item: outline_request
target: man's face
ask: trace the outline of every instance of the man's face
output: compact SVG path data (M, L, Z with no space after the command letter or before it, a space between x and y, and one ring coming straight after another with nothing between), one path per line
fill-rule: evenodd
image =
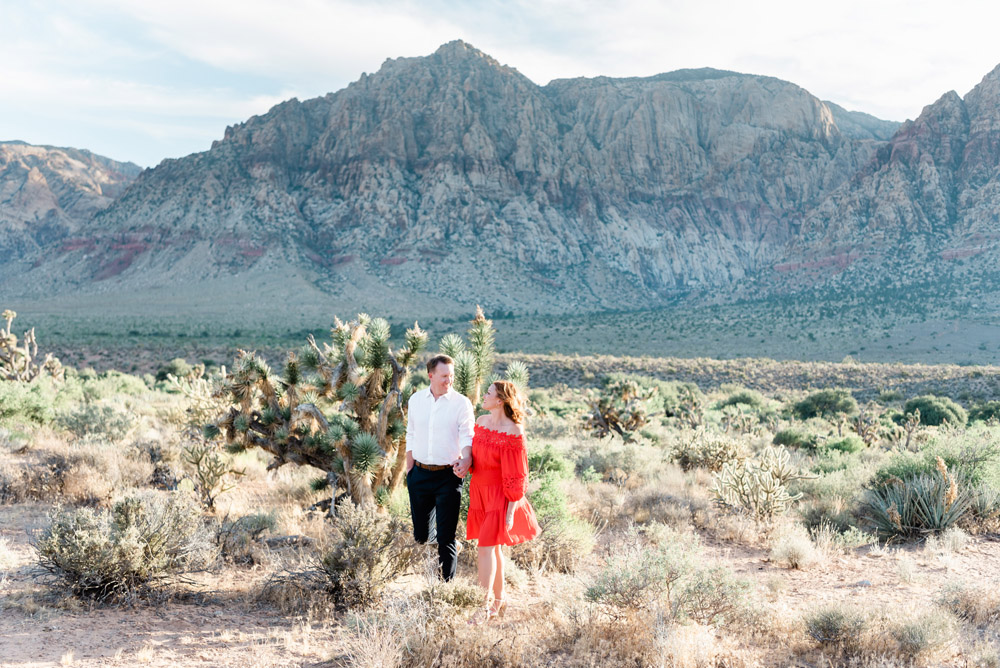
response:
M454 364L438 363L429 374L431 391L436 397L446 393L452 387L454 380Z

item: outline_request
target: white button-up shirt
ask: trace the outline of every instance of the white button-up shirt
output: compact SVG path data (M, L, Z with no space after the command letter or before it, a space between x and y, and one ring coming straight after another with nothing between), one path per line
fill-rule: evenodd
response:
M471 446L475 421L473 407L468 398L452 389L435 400L429 387L413 393L409 400L406 436L406 451L411 452L415 461L430 465L450 465L460 458L462 449Z

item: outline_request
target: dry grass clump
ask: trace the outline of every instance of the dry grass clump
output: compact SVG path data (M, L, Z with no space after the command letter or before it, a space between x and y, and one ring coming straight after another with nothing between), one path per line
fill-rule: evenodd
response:
M265 552L258 540L263 533L271 531L276 527L277 521L275 512L258 512L232 520L225 519L221 521L216 532L216 541L222 557L231 563L249 565L265 563L267 561Z
M981 628L996 626L1000 621L1000 589L993 583L970 586L963 582L953 582L945 585L938 598L938 603L959 618Z
M40 565L64 583L74 595L104 602L131 601L176 574L205 566L214 556L214 550L197 506L189 497L179 493L164 496L153 492L121 499L108 511L85 508L55 513L36 544Z
M914 614L911 609L904 612L870 614L858 608L839 603L819 608L805 616L806 633L823 647L839 656L852 659L866 665L891 658L909 665L934 665L944 651L958 639L956 619L944 609L932 609Z
M779 530L773 533L770 540L770 560L793 569L803 569L808 568L820 560L821 556L805 528L797 525L786 525Z

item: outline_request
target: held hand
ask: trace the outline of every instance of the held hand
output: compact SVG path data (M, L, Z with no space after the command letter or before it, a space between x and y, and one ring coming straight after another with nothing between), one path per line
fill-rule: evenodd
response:
M472 457L460 457L453 465L453 471L456 476L463 479L468 473L472 464Z

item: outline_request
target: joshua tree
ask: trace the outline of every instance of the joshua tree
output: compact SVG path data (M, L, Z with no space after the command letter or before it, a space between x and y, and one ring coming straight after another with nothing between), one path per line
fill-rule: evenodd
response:
M290 353L280 378L255 354L241 350L232 374L226 377L219 392L234 404L221 419L205 428L208 438L222 433L231 453L257 446L275 456L267 469L274 469L288 463L309 464L327 473L317 487L332 486L334 498L341 488L358 504L371 505L401 484L405 463L405 407L411 389L407 383L412 365L427 342L427 334L416 324L406 332L403 348L394 351L389 345L390 329L387 321L362 314L348 324L336 319L332 334L332 345L325 343L321 351L312 336L299 354Z
M476 314L470 325L468 332L468 345L458 334L449 334L443 337L440 343L440 352L455 359L455 389L466 396L474 406L478 406L483 392L489 385L500 377L494 373L495 339L496 332L490 319L486 318L480 306L477 305ZM529 376L528 369L522 362L514 361L507 366L504 377L523 390L527 388Z
M35 361L37 354L37 345L34 328L24 333L23 342L19 345L17 336L12 333L12 321L16 318L16 314L13 310L7 309L0 314L0 318L6 321L6 326L0 330L0 380L33 381L43 373L47 373L57 380L62 380L64 376L64 370L58 359L49 354L46 355L40 367Z

